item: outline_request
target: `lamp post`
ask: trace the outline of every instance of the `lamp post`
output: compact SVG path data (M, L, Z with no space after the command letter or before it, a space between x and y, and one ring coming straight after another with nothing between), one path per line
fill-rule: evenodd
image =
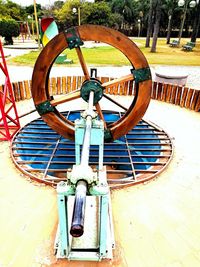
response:
M33 15L28 15L28 20L31 20L31 26L32 32L32 36L34 36L34 26L33 19Z
M73 14L79 13L78 14L78 26L82 25L81 24L81 20L80 7L76 8L75 6L72 10ZM77 13L77 11L78 11L78 12Z
M140 37L142 25L143 13L141 10L139 13L139 18L137 22L138 22L138 37Z
M78 12L78 26L82 25L81 24L81 4L86 2L93 3L94 3L95 0L79 0L80 4L76 9L76 7L72 8L72 10L73 14L77 14Z
M178 6L180 7L184 7L183 15L182 19L179 33L178 40L179 46L180 44L180 43L182 35L184 25L187 11L188 7L188 5L189 3L189 7L193 8L194 6L195 8L197 2L193 0L192 1L190 0L179 0L178 2Z
M141 25L141 21L142 20L138 19L138 37L140 37Z
M36 25L36 31L38 42L38 47L40 50L40 38L39 29L38 22L37 11L36 4L36 0L33 0L34 8L35 21Z

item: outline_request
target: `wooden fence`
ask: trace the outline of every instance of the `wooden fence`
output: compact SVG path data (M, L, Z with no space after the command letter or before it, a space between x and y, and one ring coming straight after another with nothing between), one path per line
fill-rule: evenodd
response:
M200 90L193 89L186 87L169 84L159 83L154 81L152 84L151 98L157 100L177 105L199 112L200 110ZM75 90L79 88L84 80L84 76L68 76L66 77L54 77L50 78L49 83L49 89L50 95L66 94ZM27 99L31 99L31 81L22 81L18 82L14 82L12 83L14 95L16 102ZM117 95L134 95L134 81L129 81L106 89L106 94ZM103 83L113 79L108 77L99 77L98 79ZM0 92L3 91L3 84L0 87Z

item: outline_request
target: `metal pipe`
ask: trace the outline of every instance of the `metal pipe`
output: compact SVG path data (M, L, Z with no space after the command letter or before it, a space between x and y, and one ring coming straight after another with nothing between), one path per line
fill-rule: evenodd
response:
M81 165L84 166L88 166L89 162L90 146L91 131L92 125L92 116L90 115L88 115L86 119L86 126L84 135L84 139L82 148L81 159ZM88 108L88 113L91 114L93 110L94 92L92 91L90 92Z
M71 226L70 233L73 237L79 237L83 235L84 231L84 224L85 210L86 200L87 182L85 181L81 180L77 182L75 198L73 213Z
M88 108L91 113L93 111L94 99L94 91L90 91L89 99L88 104Z
M84 229L84 222L85 212L86 198L87 186L87 182L83 180L79 180L77 183L76 187L75 200L74 204L72 221L71 225L70 234L74 237L79 237L83 235ZM86 118L86 125L83 142L81 157L81 164L80 164L84 169L84 166L88 166L89 163L90 145L91 130L92 124L92 114L94 102L94 93L92 90L90 93L89 99L88 110L88 114Z

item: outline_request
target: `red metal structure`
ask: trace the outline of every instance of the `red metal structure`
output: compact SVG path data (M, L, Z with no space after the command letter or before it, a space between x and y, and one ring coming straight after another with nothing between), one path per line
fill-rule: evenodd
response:
M9 76L5 58L3 50L1 40L0 43L0 54L2 61L1 63L0 61L0 68L5 76L5 81L4 85L0 89L0 139L1 141L6 140L11 140L14 135L20 128L20 124L15 102L13 91Z

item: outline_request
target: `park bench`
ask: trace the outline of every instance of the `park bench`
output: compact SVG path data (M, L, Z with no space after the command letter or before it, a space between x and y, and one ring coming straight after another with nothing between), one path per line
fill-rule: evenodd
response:
M56 58L55 63L58 64L72 64L73 62L73 60L71 59L67 59L67 55L65 54L61 54Z
M193 42L187 42L186 44L182 46L182 49L186 51L192 51L195 46L195 43Z
M175 40L174 40L170 43L170 47L178 47L179 45L179 41Z

